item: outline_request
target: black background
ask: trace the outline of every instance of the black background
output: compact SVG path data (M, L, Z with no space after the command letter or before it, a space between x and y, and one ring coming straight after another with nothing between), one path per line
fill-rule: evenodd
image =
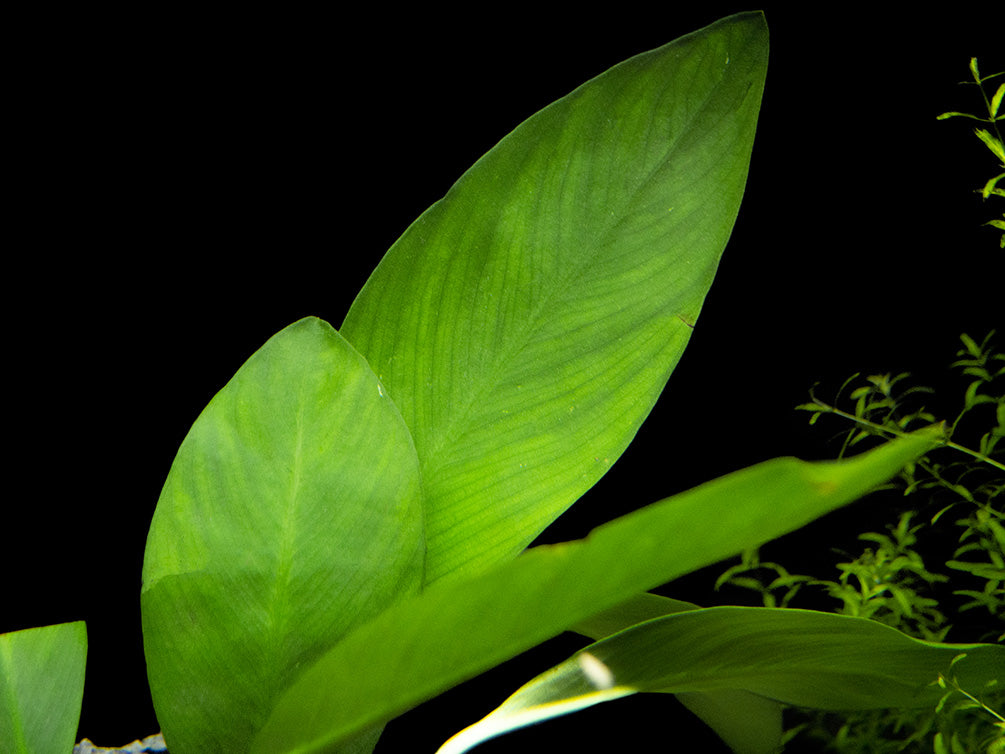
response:
M530 114L623 59L748 7L723 2L652 8L619 2L592 14L404 12L381 8L362 15L294 11L73 10L16 20L8 28L17 45L6 100L8 176L6 364L9 410L0 631L85 619L90 639L81 735L108 747L158 731L146 685L139 621L139 578L147 526L175 451L198 412L250 354L278 329L308 314L339 324L359 287L392 241L479 156ZM837 450L793 408L816 380L833 389L851 372L915 371L921 381L958 388L946 369L964 330L978 337L1004 324L1005 259L995 230L980 224L1002 211L974 193L997 167L966 121L934 119L942 110L982 111L976 88L958 86L975 54L986 72L1003 69L1002 9L973 13L956 2L921 11L887 5L827 11L818 3L764 8L773 39L768 78L744 205L688 351L634 445L605 478L541 540L581 536L598 523L709 478L776 455L827 458ZM582 751L664 749L691 731L671 701L657 696L614 703L487 744L485 752L520 750L564 738ZM394 722L379 751L433 751L447 736L488 711L519 684L581 645L563 636ZM778 544L778 552L797 567L855 531L870 512L859 505ZM713 605L715 568L684 580L666 592Z

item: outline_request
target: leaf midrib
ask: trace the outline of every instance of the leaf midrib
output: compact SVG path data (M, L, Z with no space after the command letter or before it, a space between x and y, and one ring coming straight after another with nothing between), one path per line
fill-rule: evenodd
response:
M610 240L613 230L623 222L629 214L624 208L632 206L636 197L655 180L656 176L672 159L679 146L694 130L725 78L724 76L711 88L693 115L670 143L662 159L656 162L644 177L639 179L631 192L627 192L618 212L610 214L596 240L589 244L585 258L580 264L570 267L552 289L538 300L521 328L508 337L485 371L479 387L467 393L469 397L462 404L455 403L451 418L443 423L441 431L435 435L436 441L429 442L419 462L424 478L436 478L429 470L435 470L440 462L440 454L459 444L472 424L475 405L485 405L487 396L491 396L507 374L504 370L531 341L533 335L542 331L547 321L545 311L555 311L554 303L570 300L568 296L570 290L597 262ZM651 125L656 119L650 117L650 126L647 130L646 144L651 143ZM687 326L694 328L684 317L689 315L676 313ZM563 179L567 174L567 168L563 173Z
M271 622L275 652L277 656L283 645L288 632L290 583L295 550L297 511L302 486L304 442L304 394L302 388L297 394L297 405L295 439L291 461L292 465L286 502L284 509L277 567L270 602ZM275 667L278 673L283 664L277 663Z

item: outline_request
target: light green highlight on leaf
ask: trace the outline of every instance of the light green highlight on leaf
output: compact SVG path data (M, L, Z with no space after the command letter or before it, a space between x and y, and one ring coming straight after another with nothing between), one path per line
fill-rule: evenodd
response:
M0 634L0 750L6 754L68 754L73 748L79 720L84 687L87 646L86 623L78 621Z
M583 673L579 663L573 670L563 665L537 677L531 686L524 686L488 716L474 725L459 732L437 750L437 754L462 754L477 745L496 736L549 719L581 710L593 705L634 694L636 690L620 684L606 689L598 689ZM577 658L593 656L580 654Z
M641 624L593 644L522 687L491 714L460 733L440 750L441 754L460 754L478 743L531 723L575 711L597 702L636 692L656 691L682 693L743 691L768 700L761 706L777 715L777 738L772 742L759 728L745 727L734 716L734 751L769 752L780 742L780 706L776 703L835 710L932 706L943 692L933 684L940 672L951 665L963 685L980 688L990 680L1005 677L1005 647L996 645L952 645L920 641L874 621L803 610L729 606L679 612ZM582 668L581 658L585 654L606 666L617 684L604 695L598 694ZM702 700L689 699L702 709Z

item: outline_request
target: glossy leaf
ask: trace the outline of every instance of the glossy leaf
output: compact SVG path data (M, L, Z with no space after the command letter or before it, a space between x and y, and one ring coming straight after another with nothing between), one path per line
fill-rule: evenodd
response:
M461 754L480 742L525 725L581 709L601 701L637 692L658 691L679 693L694 704L693 693L725 692L727 697L703 697L719 704L738 690L764 699L763 710L777 716L777 733L782 730L779 703L830 710L851 710L934 706L945 691L933 684L959 654L967 656L953 665L954 674L966 688L983 688L988 681L1005 677L1005 647L991 644L958 645L927 642L911 638L888 626L866 619L805 610L741 607L718 607L682 612L651 620L595 643L525 685L488 716L456 735L440 749L441 754ZM735 708L724 718L734 718L731 746L738 752L771 752L780 741L762 723L771 721L765 716L746 726ZM604 688L600 688L590 666L605 667ZM750 695L739 699L749 704Z
M73 748L79 720L84 686L87 648L87 634L84 622L78 621L0 634L0 751L9 754L68 754Z
M448 576L459 578L514 556L606 472L628 445L655 402L687 344L736 217L744 188L767 64L768 33L761 13L743 12L612 68L528 119L484 156L393 245L356 299L340 331L365 356L399 406L416 442L425 488L428 584Z
M654 586L764 543L864 494L940 441L943 433L935 427L845 461L809 463L789 458L775 459L707 483L599 527L583 541L535 548L474 578L434 585L417 597L393 607L349 635L299 678L280 701L251 751L321 751L367 727L385 722L408 708Z
M248 360L200 415L179 450L158 502L147 541L141 602L148 673L157 715L172 753L244 750L281 692L301 670L352 628L419 587L422 579L421 490L413 444L398 411L364 361L327 323L308 317L279 332Z

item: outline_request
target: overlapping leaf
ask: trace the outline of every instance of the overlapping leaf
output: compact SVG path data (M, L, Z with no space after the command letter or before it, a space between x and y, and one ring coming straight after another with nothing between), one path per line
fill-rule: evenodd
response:
M251 735L264 721L279 693L300 671L346 632L420 586L422 578L421 490L413 445L401 417L364 360L326 323L309 317L281 331L256 352L199 416L179 450L159 500L148 539L143 571L142 614L148 673L157 714L172 752L246 750Z
M963 687L980 690L990 681L1005 677L1005 647L991 644L960 645L920 641L882 624L865 619L804 610L742 607L720 607L679 612L643 623L595 643L522 687L490 715L458 734L440 749L441 754L461 754L480 742L508 731L632 693L651 691L706 695L704 701L722 701L707 694L745 692L763 698L766 710L773 702L831 710L848 710L935 705L944 691L933 684L959 654L967 655L952 668ZM772 752L771 731L760 727L744 726L737 720L733 749L740 752Z
M940 441L941 433L936 429L890 443L846 462L805 463L794 459L775 459L710 482L601 526L582 541L533 549L477 577L434 585L417 597L388 609L368 624L351 633L299 678L279 702L251 751L323 751L365 729L388 720L424 700L654 586L792 531L826 512L859 497Z
M517 554L552 520L598 480L625 449L656 400L685 347L736 217L745 183L767 64L767 30L761 13L741 13L612 68L527 120L482 158L394 244L355 301L340 331L367 359L399 407L415 439L426 492L427 583L468 574Z

